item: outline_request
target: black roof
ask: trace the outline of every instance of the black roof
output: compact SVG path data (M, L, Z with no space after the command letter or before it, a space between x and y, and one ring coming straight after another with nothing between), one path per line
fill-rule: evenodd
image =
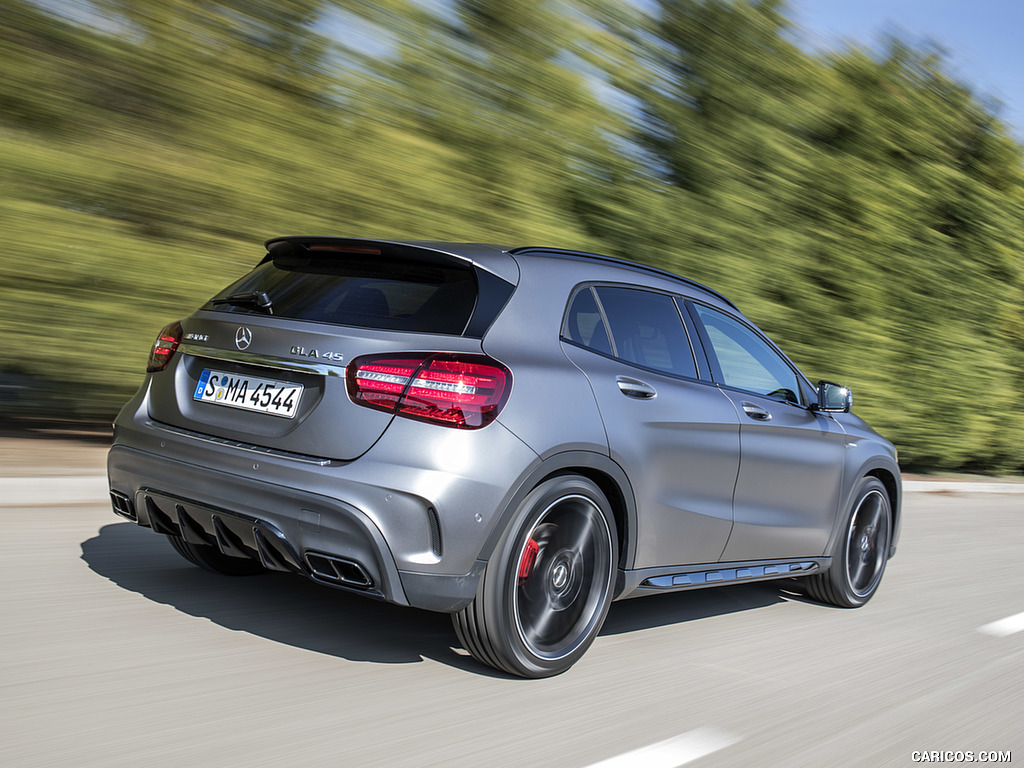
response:
M591 261L622 267L683 283L690 287L699 289L721 300L738 311L738 307L729 299L720 293L698 282L668 271L641 263L615 257L581 251L535 246L529 246L510 249L509 253L515 255L537 253Z

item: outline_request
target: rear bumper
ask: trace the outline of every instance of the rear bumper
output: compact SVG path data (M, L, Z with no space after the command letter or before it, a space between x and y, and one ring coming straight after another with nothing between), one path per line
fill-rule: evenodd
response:
M180 536L193 543L216 546L227 555L257 559L268 569L298 573L323 584L402 605L443 612L457 612L473 599L484 565L481 549L518 479L538 458L499 424L475 432L448 430L398 419L372 450L354 462L329 462L324 466L202 439L147 420L144 407L124 411L115 426L114 444L108 455L108 480L115 512L157 532ZM471 440L485 432L489 443L502 442L500 469L496 472L493 451L475 451L471 445L447 453L436 444L414 454L408 448L438 434L446 441Z
M318 552L353 564L347 578L337 577L332 585L408 605L395 564L379 531L358 510L338 501L257 482L117 445L108 454L108 475L115 512L159 533L177 535L193 543L217 546L225 555L256 559L272 570L296 572L316 580L329 566L314 557Z
M226 555L257 560L270 570L296 573L326 585L399 604L446 612L457 611L473 598L484 563L477 562L468 573L459 575L400 572L380 531L367 516L353 506L334 499L257 482L147 454L124 446L113 446L108 457L108 474L115 513L160 533L175 535L193 543L218 547ZM202 501L166 488L199 489Z

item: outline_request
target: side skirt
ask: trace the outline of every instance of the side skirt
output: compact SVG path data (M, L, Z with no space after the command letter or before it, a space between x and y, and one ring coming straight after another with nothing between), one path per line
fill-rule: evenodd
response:
M741 583L799 577L824 571L831 565L831 557L813 557L787 560L753 561L730 563L701 564L619 571L617 599L625 599L650 594L687 590Z

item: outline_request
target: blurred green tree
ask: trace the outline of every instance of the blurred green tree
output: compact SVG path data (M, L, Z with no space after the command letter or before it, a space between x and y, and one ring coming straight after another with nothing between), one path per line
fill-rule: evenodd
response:
M140 381L146 353L158 328L195 306L258 259L263 237L303 232L536 243L603 251L683 272L729 294L812 375L853 384L861 414L898 443L905 464L919 468L1024 471L1024 189L1020 148L989 104L948 73L942 54L894 41L814 55L802 50L781 0L661 0L653 4L598 0L377 0L94 0L63 16L29 0L0 0L0 223L7 247L0 263L0 402L7 413L108 418Z

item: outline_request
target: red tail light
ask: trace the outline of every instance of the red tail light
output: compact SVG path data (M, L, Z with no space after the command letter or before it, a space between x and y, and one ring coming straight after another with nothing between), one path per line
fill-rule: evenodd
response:
M474 429L485 426L496 418L507 399L511 384L511 373L504 365L486 356L440 353L417 353L359 357L350 362L347 371L347 386L350 397L355 403L413 419L459 428Z
M182 328L179 322L175 322L166 326L159 334L151 350L148 361L147 372L155 372L162 371L170 362L182 339Z

